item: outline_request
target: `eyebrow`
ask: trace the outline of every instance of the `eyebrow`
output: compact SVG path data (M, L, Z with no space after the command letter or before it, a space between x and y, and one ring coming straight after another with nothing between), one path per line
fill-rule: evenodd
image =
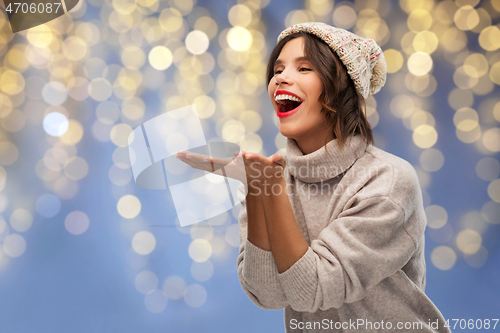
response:
M303 57L299 57L295 58L295 62L304 61L310 61L310 59L306 56L301 56ZM284 63L283 62L283 61L279 59L277 59L274 64L274 66L276 66Z

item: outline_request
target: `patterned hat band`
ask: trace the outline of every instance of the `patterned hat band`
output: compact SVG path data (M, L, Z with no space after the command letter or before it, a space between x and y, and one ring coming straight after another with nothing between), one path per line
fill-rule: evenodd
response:
M349 75L352 79L356 88L365 99L369 96L378 92L385 83L387 74L387 67L383 51L373 39L365 38L356 35L346 30L328 25L321 22L308 22L294 25L282 31L278 37L277 42L289 35L303 31L314 35L323 40L331 49L335 51L339 58L345 66Z

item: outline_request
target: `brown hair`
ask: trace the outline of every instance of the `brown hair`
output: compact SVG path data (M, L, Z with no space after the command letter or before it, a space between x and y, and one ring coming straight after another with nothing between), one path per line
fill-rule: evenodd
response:
M267 68L267 85L274 76L274 64L278 57L282 49L287 42L295 38L304 37L304 53L311 60L311 64L319 75L325 87L319 98L322 108L321 112L324 113L326 122L334 138L338 140L339 148L342 149L348 137L352 133L357 133L361 135L366 139L368 144L374 143L371 127L363 111L366 110L366 101L355 87L352 79L348 74L345 66L340 60L335 52L322 40L318 37L306 32L299 32L287 36L278 42L271 53ZM325 149L328 142L326 140L325 145Z

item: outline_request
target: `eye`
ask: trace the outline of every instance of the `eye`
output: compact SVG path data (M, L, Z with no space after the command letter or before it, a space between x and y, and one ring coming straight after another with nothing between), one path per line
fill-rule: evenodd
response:
M281 73L278 73L282 71L281 70L277 70L273 73L276 75Z
M298 70L300 71L302 70L311 71L311 69L303 67Z

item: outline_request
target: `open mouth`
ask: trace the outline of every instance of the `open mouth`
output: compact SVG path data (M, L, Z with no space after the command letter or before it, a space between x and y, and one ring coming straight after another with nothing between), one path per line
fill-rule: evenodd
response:
M282 100L278 102L278 112L283 113L285 113L294 110L299 107L302 102L300 102L289 100Z

